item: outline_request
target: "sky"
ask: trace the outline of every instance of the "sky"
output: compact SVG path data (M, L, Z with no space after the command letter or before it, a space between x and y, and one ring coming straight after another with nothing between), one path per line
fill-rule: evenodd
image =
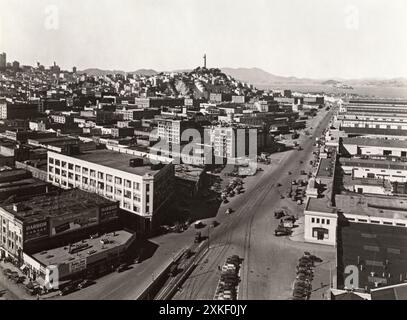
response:
M187 0L0 0L0 52L6 52L8 60L16 60L23 64L33 65L38 61L47 66L55 61L64 68L70 69L75 65L78 69L93 68L132 71L143 68L165 71L194 68L202 63L203 53L207 54L208 67L257 67L277 75L316 78L382 78L407 77L407 1L401 0Z

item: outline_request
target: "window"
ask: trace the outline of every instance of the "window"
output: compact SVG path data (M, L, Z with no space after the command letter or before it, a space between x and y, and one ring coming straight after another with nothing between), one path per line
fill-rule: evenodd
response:
M49 166L48 171L52 173L54 172L54 168L51 166Z
M321 223L324 224L325 224L325 219L321 219Z
M375 220L371 220L371 223L380 224L380 221Z
M106 191L110 193L113 193L113 187L110 185L106 185Z
M75 172L80 173L80 171L81 167L77 165L75 167Z
M133 198L135 202L136 201L137 202L141 202L141 197L140 196L135 194Z
M83 168L82 170L83 174L88 175L89 171L87 168Z
M122 194L122 190L118 188L115 188L115 194L121 196Z
M64 177L66 177L66 171L64 170L60 171L63 172L60 174Z
M112 175L108 174L106 174L106 178L107 182L112 182L113 180L113 179Z
M392 222L384 221L383 220L383 224L386 225L393 225L393 223Z
M131 181L126 179L124 181L126 189L127 188L131 188Z
M100 172L98 172L98 179L104 179L104 173Z
M320 223L320 219L318 217L316 220L317 223Z
M397 226L401 226L405 227L406 225L402 223L396 223Z
M124 193L124 197L130 199L131 199L131 192L127 190L125 190Z
M67 161L62 161L62 167L65 168L66 168L67 163L65 162Z
M136 182L133 183L133 188L136 190L140 190L140 183Z
M330 225L330 219L327 219L326 222L327 225Z
M115 177L115 184L117 184L121 185L122 183L122 179L118 177Z
M54 164L54 159L50 157L49 158L49 162L50 164Z
M68 163L68 168L69 170L73 170L73 164L72 163Z
M367 222L367 220L365 219L359 219L356 221L361 222Z
M55 164L56 166L60 166L60 160L55 160Z
M92 177L96 177L96 175L95 170L91 169L90 172L90 176Z

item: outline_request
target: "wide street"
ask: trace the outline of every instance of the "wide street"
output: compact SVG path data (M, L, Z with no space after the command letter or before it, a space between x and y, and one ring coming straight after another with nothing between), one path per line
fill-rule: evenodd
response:
M210 250L207 256L191 275L179 292L175 295L174 299L213 299L220 274L217 267L223 264L228 256L235 254L239 255L243 260L241 271L241 281L239 287L239 299L289 299L292 293L292 284L295 277L295 267L298 259L304 251L310 251L324 259L320 269L324 270L324 274L329 274L329 265L334 262L334 249L330 247L291 241L288 237L274 237L274 230L278 224L278 220L274 218L274 210L283 207L292 206L292 199L280 199L280 193L285 194L289 187L292 179L300 178L300 170L305 169L310 170L308 163L312 157L313 145L316 137L320 136L329 123L332 112L321 111L311 122L312 130L312 139L306 136L301 137L302 151L292 150L273 157L271 166L258 174L248 187L246 183L247 192L234 198L226 205L221 206L217 218L221 224L210 232ZM321 281L326 286L329 282L329 276L314 285L321 287ZM230 215L223 213L229 206L236 211ZM302 213L304 207L294 203L298 208L296 213ZM316 267L316 278L319 271ZM279 182L282 187L276 187Z
M312 154L313 143L328 124L331 112L321 111L310 122L315 131L312 138L302 135L301 139L302 151L293 150L272 155L272 162L270 166L263 165L264 171L258 172L256 176L245 178L245 186L246 192L233 198L229 204L220 206L216 219L221 224L210 230L210 252L187 281L182 290L173 298L178 299L212 299L219 276L217 266L222 264L227 256L235 253L244 258L241 274L242 278L239 299L287 299L291 292L291 284L295 276L295 263L303 251L316 251L321 257L325 252L332 255L332 248L290 241L287 237L274 237L274 230L278 222L274 217L273 212L280 204L288 206L292 200L280 199L279 192L284 193L288 190L291 179L298 179L301 168L298 162L302 160L306 165ZM131 269L121 273L113 273L97 280L95 285L56 299L136 299L147 285L171 262L176 254L193 243L195 230L192 226L183 233L171 233L150 239L150 244L157 248L152 256L139 264L134 264ZM230 206L236 211L231 215L227 215L223 212ZM207 233L207 229L202 229L203 236ZM276 186L278 182L282 184L280 188ZM288 171L292 171L292 175L288 175ZM298 206L301 211L304 206Z

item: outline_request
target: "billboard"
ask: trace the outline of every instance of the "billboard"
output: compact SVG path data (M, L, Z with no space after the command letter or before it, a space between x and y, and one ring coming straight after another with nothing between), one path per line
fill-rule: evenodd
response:
M79 259L72 261L69 265L69 269L70 273L74 273L85 270L87 266L86 259L84 258L79 258Z
M50 224L51 236L56 236L68 232L91 226L98 224L99 209L100 208L96 207L85 211L80 211L50 218Z
M48 220L44 219L44 220L32 222L30 223L24 224L24 235L23 237L24 241L27 241L41 238L50 236L49 235L49 224Z
M113 204L103 207L100 208L100 213L99 218L100 222L104 222L116 219L118 216L118 203L114 203L116 204Z

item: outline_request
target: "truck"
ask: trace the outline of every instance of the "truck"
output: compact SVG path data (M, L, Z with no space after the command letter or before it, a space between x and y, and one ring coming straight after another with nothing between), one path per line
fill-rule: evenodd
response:
M195 235L195 237L194 242L196 243L200 243L202 239L201 232L197 232Z
M291 228L288 228L280 225L275 229L274 234L275 232L275 236L280 236L291 235L292 231Z

